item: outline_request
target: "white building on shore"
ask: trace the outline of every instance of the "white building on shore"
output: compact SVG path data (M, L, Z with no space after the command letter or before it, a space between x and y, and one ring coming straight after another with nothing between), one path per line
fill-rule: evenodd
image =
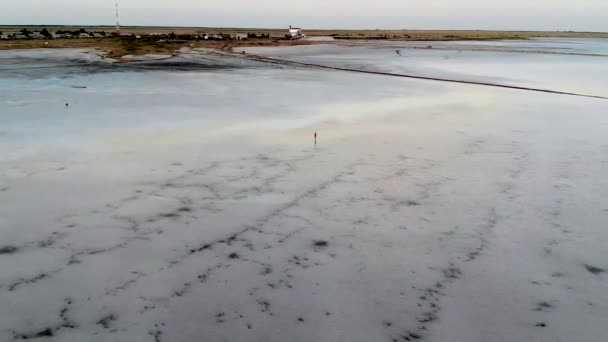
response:
M290 26L289 31L289 37L292 39L299 39L304 37L305 36L302 32L301 28L294 27Z

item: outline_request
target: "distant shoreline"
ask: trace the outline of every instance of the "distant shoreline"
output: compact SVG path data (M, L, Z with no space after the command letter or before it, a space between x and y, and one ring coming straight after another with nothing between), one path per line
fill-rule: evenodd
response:
M240 47L265 46L289 46L333 43L311 40L284 40L287 29L195 28L156 27L135 27L131 26L121 27L121 34L129 36L115 36L113 26L19 26L3 25L0 30L4 34L14 34L25 28L31 31L40 31L44 28L53 33L60 31L74 31L84 28L87 32L104 31L104 38L97 38L47 39L39 37L38 39L20 39L0 40L0 50L36 49L41 48L88 48L100 50L109 58L120 58L127 55L165 54L172 55L182 48L207 48L229 50ZM443 41L478 41L501 40L525 40L535 38L591 38L608 39L608 33L520 31L415 30L303 30L308 37L331 37L339 41L412 41L436 42ZM256 38L243 40L230 38L214 40L207 40L200 37L204 34L232 37L263 34L262 38Z
M515 30L485 29L376 29L372 28L364 29L342 29L336 28L332 29L312 28L308 28L307 31L312 32L328 32L332 31L351 32L367 32L371 31L394 32L499 32L522 33L537 33L594 34L604 34L608 35L608 32L598 31L551 30L525 30L527 29ZM241 31L245 30L250 31L285 31L283 27L212 27L202 26L166 26L162 25L158 26L142 25L121 25L121 28L130 30L137 29L186 30L209 30L213 31L220 30ZM115 25L72 25L50 24L21 24L17 25L0 25L0 30L4 28L12 28L16 29L27 28L94 28L103 28L109 30L115 29Z
M334 34L342 36L381 36L385 35L396 36L400 39L406 39L408 35L412 37L425 37L430 39L451 36L466 38L496 37L496 39L507 36L516 36L521 38L542 37L585 37L608 38L608 32L586 31L545 31L523 30L451 30L431 29L427 30L411 29L401 29L397 30L383 29L325 29L303 28L304 33L311 36L326 36ZM144 34L152 32L165 33L175 32L176 34L213 33L223 32L228 33L281 33L286 32L287 28L214 27L147 26L121 26L121 33ZM40 29L45 28L55 30L67 29L72 30L82 28L89 30L103 30L109 32L114 32L116 26L104 25L0 25L0 32L16 32L23 28Z

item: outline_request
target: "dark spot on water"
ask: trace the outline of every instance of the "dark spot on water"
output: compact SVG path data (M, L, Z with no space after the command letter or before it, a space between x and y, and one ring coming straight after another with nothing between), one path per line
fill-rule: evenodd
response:
M606 270L598 267L587 264L584 264L584 266L586 269L586 270L595 275L606 272Z
M38 247L41 248L46 248L52 246L55 242L56 241L52 238L50 238L48 239L43 241L39 241L38 243Z
M237 259L239 258L239 254L238 254L235 252L232 253L227 256L231 259Z
M547 325L546 323L542 322L538 323L537 322L536 327L546 327Z
M325 315L325 316L329 316L332 314L330 312L326 312Z
M454 267L452 267L445 269L443 272L444 276L449 279L458 279L462 275L462 271L458 268Z
M17 339L27 340L30 339L35 339L45 337L53 337L54 335L53 331L50 327L35 333L27 334L16 334L13 336Z
M153 337L155 342L161 342L161 338L163 334L162 330L156 329L155 330L149 331L148 334Z
M221 312L215 315L216 319L216 323L224 323L225 319L224 321L225 313Z
M181 212L191 212L192 210L191 208L187 207L182 207L178 208L178 211Z
M551 304L545 301L543 301L538 303L534 311L546 311L553 308L554 306Z
M110 327L110 323L115 320L115 316L112 314L109 315L104 317L97 321L96 324L101 325L104 329L108 329Z
M406 205L409 206L418 206L422 204L418 202L413 200L408 200L407 202L406 200Z
M17 252L18 248L14 246L2 246L4 247L0 247L0 255L5 254L12 254L16 252Z
M197 252L201 252L205 250L210 249L212 246L212 244L206 244L196 249L191 249L190 252L192 254Z
M328 246L328 242L323 240L317 240L313 242L314 246L317 247L326 247Z
M179 217L179 214L175 213L167 213L159 215L164 218L172 218Z
M34 336L38 337L50 337L54 336L53 331L49 328L48 328L44 330L39 332Z
M76 256L72 256L68 261L68 265L77 264L83 263L82 262L82 261L78 259L77 258Z
M261 312L267 312L269 310L270 306L270 302L266 301L268 300L263 300L261 299L257 301L261 308L260 309Z
M298 317L297 321L298 319L298 322L304 322L304 319L302 317Z
M392 325L392 323L388 321L383 321L383 325L387 327L391 327Z

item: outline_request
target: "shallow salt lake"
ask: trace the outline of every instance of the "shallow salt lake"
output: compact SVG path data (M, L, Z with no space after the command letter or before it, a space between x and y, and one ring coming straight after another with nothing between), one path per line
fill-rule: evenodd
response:
M554 89L564 91L603 96L607 96L608 88L603 78L596 75L608 74L608 41L600 39L543 39L536 39L528 41L468 42L374 42L333 45L319 45L295 47L287 49L275 48L248 48L243 50L268 56L303 62L317 62L329 66L353 67L357 69L409 74L419 76L449 78L449 79L484 82L497 82L502 84Z
M608 271L605 222L608 218L608 100L270 64L234 56L220 58L195 50L170 60L111 65L85 50L0 51L0 340L108 341L602 341L607 310ZM432 43L441 49L420 50L412 43L380 43L321 45L275 49L248 48L246 53L322 65L524 86L608 96L605 79L608 57L582 55L606 53L606 40L547 40L524 42L464 42Z

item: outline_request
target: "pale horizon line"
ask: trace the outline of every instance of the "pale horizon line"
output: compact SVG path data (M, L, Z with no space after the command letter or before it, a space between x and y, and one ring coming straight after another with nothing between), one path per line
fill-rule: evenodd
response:
M418 28L414 29L400 28L315 28L304 28L304 30L315 31L403 31L468 31L491 32L556 32L589 33L608 33L608 31L589 31L569 30L565 29L559 30L543 30L521 29L443 29L439 28L425 29ZM247 27L195 26L163 25L125 25L121 24L121 28L165 28L188 29L241 29L264 30L279 30L289 27ZM115 28L115 25L105 24L0 24L1 27L84 27Z

